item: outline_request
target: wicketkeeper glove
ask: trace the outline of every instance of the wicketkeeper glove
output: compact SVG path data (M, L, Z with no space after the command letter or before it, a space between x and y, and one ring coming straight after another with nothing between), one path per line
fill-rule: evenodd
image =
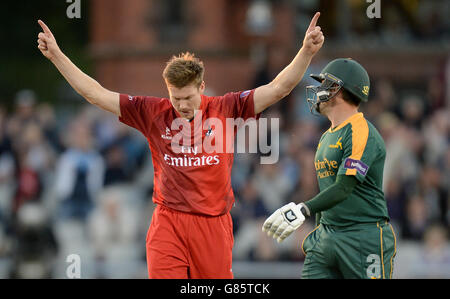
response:
M278 209L270 216L266 220L263 225L262 230L268 234L268 236L272 237L278 241L278 243L282 242L286 238L294 231L300 227L303 223L305 221L305 217L309 216L309 211L306 205L302 203L298 205L292 202Z

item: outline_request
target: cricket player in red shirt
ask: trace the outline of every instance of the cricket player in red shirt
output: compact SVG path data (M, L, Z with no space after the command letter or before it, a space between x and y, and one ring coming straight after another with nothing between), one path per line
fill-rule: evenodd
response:
M175 278L180 279L233 278L232 264L233 231L230 210L235 200L231 184L231 171L233 160L233 153L226 149L230 147L221 128L225 128L227 119L244 119L257 118L263 110L287 96L302 78L313 57L323 45L324 37L317 23L320 13L316 13L307 29L302 47L289 65L282 70L272 82L249 91L229 93L223 96L211 97L203 95L205 88L203 63L192 54L186 53L171 59L164 70L163 77L168 90L169 98L159 98L147 96L131 96L107 90L73 64L59 48L51 31L42 21L38 21L43 30L38 35L38 48L56 67L74 89L89 102L118 116L120 121L140 131L147 139L151 150L154 168L154 188L153 201L157 206L153 215L146 242L148 272L149 278Z

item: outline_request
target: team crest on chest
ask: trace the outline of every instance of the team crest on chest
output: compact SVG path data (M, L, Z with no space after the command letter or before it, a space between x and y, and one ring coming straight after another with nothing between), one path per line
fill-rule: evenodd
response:
M213 136L214 135L214 131L213 131L212 127L210 127L205 134L206 138L208 136Z
M342 137L340 137L335 144L331 144L330 143L329 148L339 149L341 150L343 149L341 141L342 139Z
M168 140L171 140L172 138L171 130L167 127L166 128L165 134L163 134L162 133L161 138Z

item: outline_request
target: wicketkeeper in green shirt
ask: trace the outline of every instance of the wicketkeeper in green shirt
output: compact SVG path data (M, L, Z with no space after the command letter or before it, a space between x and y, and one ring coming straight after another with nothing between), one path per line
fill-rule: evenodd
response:
M303 240L302 247L305 257L301 278L358 278L381 279L392 278L393 262L396 252L396 243L395 234L390 224L386 203L382 189L383 171L386 153L384 141L374 126L358 111L360 103L368 100L370 81L366 71L357 61L350 59L336 59L331 62L317 75L310 76L320 82L320 86L307 86L307 100L313 113L318 113L328 118L331 122L331 127L321 136L314 160L320 192L315 197L303 203L297 204L292 202L276 210L264 223L263 230L280 242L301 226L305 218L315 215L317 227Z

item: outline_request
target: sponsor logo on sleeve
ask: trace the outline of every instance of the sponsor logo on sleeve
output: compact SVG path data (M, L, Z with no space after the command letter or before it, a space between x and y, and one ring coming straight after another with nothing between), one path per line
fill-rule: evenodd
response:
M347 169L356 169L358 173L359 173L364 176L367 174L369 168L366 164L359 160L355 160L350 158L347 158L344 163L344 168Z
M248 91L244 91L240 94L240 98L242 98L248 96L250 94L251 90L246 90Z

